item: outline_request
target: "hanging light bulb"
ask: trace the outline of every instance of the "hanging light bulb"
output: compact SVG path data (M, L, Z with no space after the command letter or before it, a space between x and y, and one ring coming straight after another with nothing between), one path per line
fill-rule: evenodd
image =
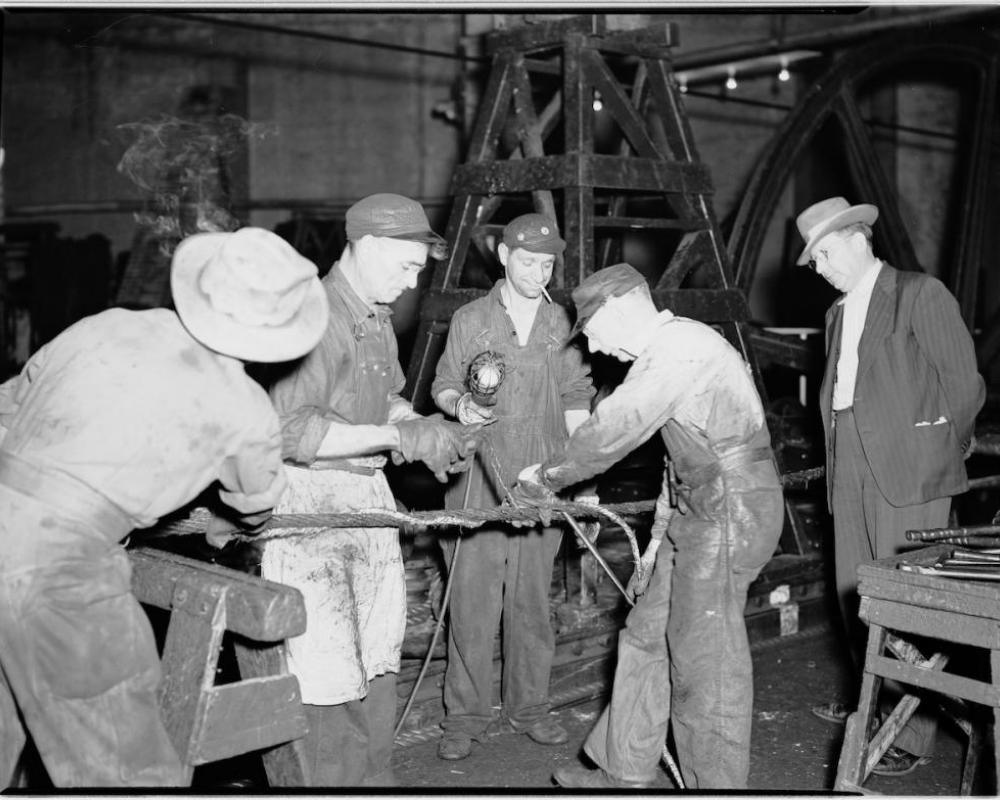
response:
M593 98L593 109L596 113L603 109L603 102L599 91L595 90Z
M679 91L682 93L687 93L688 89L687 76L679 76Z
M725 88L730 91L736 89L738 85L735 75L735 68L729 66L728 73L728 77L725 83Z
M779 81L786 82L790 79L791 75L788 69L788 61L787 57L782 57L780 62L781 68L777 76Z

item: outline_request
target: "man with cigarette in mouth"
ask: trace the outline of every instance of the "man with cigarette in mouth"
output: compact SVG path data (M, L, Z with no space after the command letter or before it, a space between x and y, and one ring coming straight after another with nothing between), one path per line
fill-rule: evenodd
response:
M455 311L431 393L439 408L466 424L483 423L481 453L469 471L448 486L445 507L498 507L521 469L556 454L577 425L587 418L594 389L580 349L565 346L571 325L565 308L551 301L546 291L557 257L566 248L553 219L533 212L513 219L504 229L497 253L506 275L484 296ZM567 741L567 733L549 713L548 685L555 642L549 616L549 595L553 565L562 534L558 528L541 526L516 528L500 524L466 532L454 569L444 699L447 714L438 756L453 761L469 756L473 739L483 742L492 721L493 644L498 624L503 616L503 676L501 730L524 733L539 744L554 745ZM471 362L486 351L502 360L504 377L491 406L478 401L465 384ZM446 560L450 564L456 539L441 538Z

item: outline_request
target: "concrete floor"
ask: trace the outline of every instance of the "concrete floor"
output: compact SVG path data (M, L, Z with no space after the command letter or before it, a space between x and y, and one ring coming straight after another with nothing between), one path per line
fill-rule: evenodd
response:
M830 700L854 701L850 669L843 661L844 650L829 629L821 626L785 639L771 639L754 648L755 702L749 789L753 790L811 793L829 791L833 786L843 728L812 716L809 706ZM570 741L564 746L542 747L519 735L501 735L483 744L475 744L471 757L454 763L436 758L437 740L399 748L394 755L394 767L400 788L418 790L433 788L457 792L475 788L511 789L528 788L556 791L550 773L559 766L577 762L580 747L601 708L603 701L592 701L559 711L557 716L570 733ZM964 748L961 735L943 727L932 762L899 779L874 776L865 784L866 790L893 795L955 795L959 789ZM671 790L674 784L662 768L655 787L659 790Z

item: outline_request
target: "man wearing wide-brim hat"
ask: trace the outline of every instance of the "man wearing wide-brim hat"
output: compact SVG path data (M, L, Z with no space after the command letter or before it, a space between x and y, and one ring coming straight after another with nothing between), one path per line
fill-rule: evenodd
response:
M415 286L429 256L442 256L444 240L431 230L425 211L415 200L395 193L379 193L362 198L345 212L347 246L322 281L332 314L319 345L273 384L270 394L280 417L289 489L277 509L278 513L333 513L373 508L396 509L383 469L388 455L396 461L421 461L441 480L464 467L475 448L474 427L418 415L400 394L404 386L389 304ZM406 586L397 528L321 528L320 535L267 542L261 565L263 577L293 586L303 593L308 619L306 632L288 641L290 671L298 678L309 727L303 744L311 786L392 785L394 781L390 764L396 711L396 682L406 621Z
M906 546L905 531L947 525L952 497L969 488L964 461L973 435L975 418L985 399L984 383L977 371L974 345L955 299L938 279L921 272L899 271L873 255L872 229L879 212L873 204L852 205L843 197L832 197L806 208L795 221L805 244L796 263L809 266L843 294L826 314L827 365L820 391L820 407L825 431L828 499L834 519L834 555L838 595L857 667L863 665L865 632L857 617L857 566L893 555ZM934 738L934 719L918 711L873 771L883 775L904 775L930 756ZM843 723L852 708L835 701L814 707L812 712L826 720Z
M265 391L245 373L244 361L270 362L296 358L315 346L327 324L328 306L314 266L276 235L253 227L230 233L202 233L183 240L173 254L171 278L176 310L108 310L77 322L32 356L21 373L0 387L0 646L0 783L8 785L28 730L53 783L59 787L180 786L186 774L161 720L157 698L161 667L149 621L130 589L130 566L120 540L190 502L217 480L220 499L243 526L255 526L267 517L285 487L278 420Z

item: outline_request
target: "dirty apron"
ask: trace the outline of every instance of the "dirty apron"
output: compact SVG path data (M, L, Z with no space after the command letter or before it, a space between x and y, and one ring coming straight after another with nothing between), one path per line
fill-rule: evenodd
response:
M134 522L108 500L66 473L43 469L18 456L0 451L0 535L4 547L0 566L0 664L3 672L0 684L0 709L11 710L11 691L53 783L58 787L177 786L184 784L184 771L162 721L156 695L161 675L156 646L148 618L131 592L131 564L119 542L131 531ZM2 715L1 780L9 779L26 737L16 716Z
M405 627L406 603L405 578L397 528L333 528L302 530L310 535L268 541L262 559L262 577L295 587L303 593L308 625L304 634L288 640L289 670L299 678L303 704L334 705L366 697L369 680L387 672L398 672ZM395 502L383 472L384 454L315 462L308 467L285 464L288 486L274 513L332 513L370 509L396 509ZM339 382L353 381L352 400L335 409L337 419L352 424L387 424L396 363L382 336L376 334L369 321L354 325L352 368L336 375Z
M262 577L297 588L304 596L308 627L304 633L287 641L290 671L299 678L303 704L332 705L366 697L370 680L386 672L398 672L406 617L405 580L397 528L324 528L287 531L307 534L267 541L262 558ZM285 464L289 486L275 510L276 514L309 513L318 514L375 509L395 509L394 499L381 468L384 456L343 459L337 468L323 468L322 461L308 469Z
M779 479L770 453L768 432L763 428L748 444L715 455L704 442L671 420L661 431L683 487L681 510L675 513L657 557L650 584L629 615L620 636L611 703L605 709L585 743L584 749L600 767L618 778L633 781L652 780L671 721L681 774L689 789L745 789L748 777L752 705L752 664L744 617L748 587L775 551L783 521L783 502Z
M549 713L549 681L555 642L549 611L553 564L561 539L561 529L551 527L517 528L507 525L482 526L464 533L452 581L447 666L444 689L446 717L442 725L447 730L461 730L472 736L483 735L492 718L494 639L502 617L502 715L516 727L526 726ZM472 482L468 507L489 508L497 507L521 470L558 452L567 438L564 412L555 360L563 342L556 337L534 329L525 347L487 330L475 340L473 355L487 349L501 352L508 371L498 393L495 411L498 421L483 429L484 442L478 449L474 466L447 489L446 508L461 508L468 480ZM446 563L451 564L455 537L441 537Z

